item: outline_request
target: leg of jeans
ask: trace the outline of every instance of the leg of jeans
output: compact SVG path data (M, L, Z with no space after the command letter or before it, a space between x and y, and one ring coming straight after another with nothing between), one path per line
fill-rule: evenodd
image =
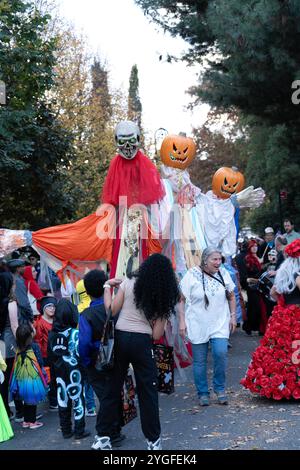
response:
M193 362L193 366L194 380L197 391L199 397L202 395L208 395L209 393L207 378L207 367L208 341L207 343L197 344L192 344Z
M227 365L228 345L228 339L224 338L213 338L211 340L213 360L214 364L213 383L213 387L215 392L217 393L221 392L225 392L226 369Z
M87 410L91 410L96 408L96 406L94 396L94 392L92 386L86 381L85 381L84 385L84 389L86 408Z
M37 406L35 405L28 405L24 403L24 422L28 422L33 423L36 421L36 414Z

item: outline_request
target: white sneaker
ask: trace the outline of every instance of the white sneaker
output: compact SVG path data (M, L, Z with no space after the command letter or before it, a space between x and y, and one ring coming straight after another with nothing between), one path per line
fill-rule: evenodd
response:
M101 437L97 435L96 434L94 442L91 447L94 450L112 450L112 446L110 441L110 437L108 436L103 436Z
M153 451L154 450L162 450L162 444L160 436L156 441L151 441L147 440L147 450Z

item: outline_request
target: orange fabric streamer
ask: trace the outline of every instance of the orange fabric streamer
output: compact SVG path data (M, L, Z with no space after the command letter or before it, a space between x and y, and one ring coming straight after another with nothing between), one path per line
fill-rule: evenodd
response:
M95 213L77 221L77 222L45 228L32 233L33 243L58 259L65 265L70 264L71 260L80 260L91 261L103 259L110 263L112 255L113 241L113 232L116 228L112 226L112 222L109 210L103 210L99 216ZM99 230L99 225L103 228Z

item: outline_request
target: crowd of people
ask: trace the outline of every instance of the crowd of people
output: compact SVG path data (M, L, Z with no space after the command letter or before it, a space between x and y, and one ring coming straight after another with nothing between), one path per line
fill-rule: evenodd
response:
M101 269L92 269L74 286L67 288L49 270L47 283L39 278L39 255L31 250L25 257L18 253L9 260L0 262L0 341L4 346L0 360L1 397L0 402L0 442L13 437L10 420L20 424L25 429L34 430L44 426L37 408L40 402L48 400L49 410L57 412L63 439L82 439L91 436L85 424L86 416L96 416L96 435L91 447L96 450L108 450L121 445L125 437L121 432L123 424L121 393L130 363L134 369L142 429L149 451L162 449L158 400L157 373L152 344L164 334L166 324L174 314L177 318L179 336L192 344L194 382L200 406L210 406L210 388L207 377L207 357L210 346L213 358L213 389L221 406L228 403L226 392L226 373L230 335L241 325L246 335L258 332L263 338L254 355L242 384L253 392L271 398L300 398L300 385L298 390L297 369L292 359L293 341L299 337L300 299L300 234L295 231L293 221L286 219L284 223L285 234L276 233L272 227L265 228L264 238L238 239L236 256L225 260L219 247L210 246L203 250L200 265L189 269L180 281L176 277L171 261L162 254L153 254L140 265L139 269L124 279L111 278ZM109 371L97 370L96 364L100 343L109 313L115 320L114 367ZM96 413L95 395L101 405ZM264 361L263 356L269 354L269 361ZM15 412L10 407L13 400Z

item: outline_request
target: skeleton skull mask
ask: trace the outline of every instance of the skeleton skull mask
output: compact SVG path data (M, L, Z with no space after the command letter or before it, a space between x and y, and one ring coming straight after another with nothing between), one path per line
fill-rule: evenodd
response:
M115 138L118 149L119 154L124 158L128 160L132 160L137 154L140 143L140 131L138 127L134 122L128 121L122 121L116 126L115 133Z

